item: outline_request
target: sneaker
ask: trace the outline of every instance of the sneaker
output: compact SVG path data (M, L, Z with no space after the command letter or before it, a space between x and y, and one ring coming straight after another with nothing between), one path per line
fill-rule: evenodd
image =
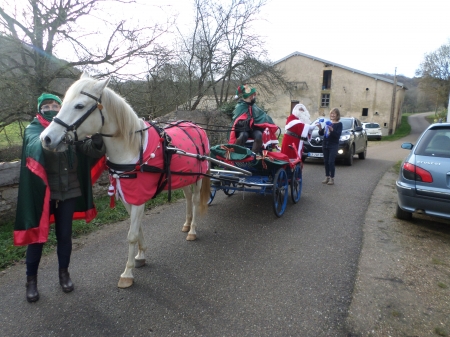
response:
M334 178L329 178L329 180L327 184L328 185L334 185Z
M330 178L331 177L326 177L322 182L323 184L327 184L329 182Z

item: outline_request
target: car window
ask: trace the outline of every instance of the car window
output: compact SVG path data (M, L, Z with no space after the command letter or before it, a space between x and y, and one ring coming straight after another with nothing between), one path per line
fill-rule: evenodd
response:
M368 128L380 128L380 125L377 123L367 123L363 125L365 126L363 127Z
M343 130L353 129L352 128L353 120L351 119L341 119L341 121L343 125Z
M429 129L424 135L416 148L414 153L418 155L437 157L441 157L450 158L450 130L440 129Z

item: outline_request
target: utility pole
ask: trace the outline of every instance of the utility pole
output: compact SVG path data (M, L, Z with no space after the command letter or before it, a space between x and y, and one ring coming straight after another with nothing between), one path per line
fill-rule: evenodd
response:
M393 86L392 105L391 103L390 119L389 124L388 135L392 135L394 130L393 131L394 116L395 110L395 106L397 87L396 69L395 67L394 81Z

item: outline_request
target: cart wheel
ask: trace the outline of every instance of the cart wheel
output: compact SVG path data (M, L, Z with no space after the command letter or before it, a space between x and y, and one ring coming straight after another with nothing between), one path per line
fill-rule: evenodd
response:
M286 208L288 196L288 179L287 174L284 168L280 168L277 172L274 178L273 193L273 208L275 213L277 217L281 217L283 214Z
M236 191L237 190L233 189L223 188L223 192L228 196L232 196ZM224 181L223 186L231 186L235 187L237 185L234 183L225 182Z
M293 203L297 203L300 199L302 190L302 173L301 169L300 164L297 164L294 168L293 170L290 184L291 188L291 198L293 202Z
M211 204L214 199L215 195L216 195L217 189L213 188L211 188L210 193L210 197L207 203L209 205Z

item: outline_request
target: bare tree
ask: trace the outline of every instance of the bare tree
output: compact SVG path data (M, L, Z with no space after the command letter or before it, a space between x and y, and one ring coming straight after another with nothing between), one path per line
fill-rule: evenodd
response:
M422 90L434 98L436 103L436 109L441 106L447 106L450 89L450 40L448 43L441 46L435 51L425 55L424 60L420 65L418 70L416 70L416 76L420 77L419 83Z
M238 84L246 82L258 84L262 84L262 80L268 81L266 85L267 93L271 92L269 87L275 85L286 86L286 82L283 72L274 68L267 59L267 53L262 40L252 28L252 23L257 19L261 9L268 0L232 0L225 5L223 1L213 0L195 0L195 17L193 31L187 37L180 32L180 42L178 48L178 53L181 62L185 65L189 86L189 96L193 100L188 102L188 109L195 110L205 95L213 96L217 107L225 103L234 91Z
M125 76L121 72L125 67L138 59L157 60L160 55L168 55L167 51L156 42L168 29L157 24L151 27L133 27L123 20L114 21L110 16L102 17L102 6L113 6L113 2L122 5L132 4L133 0L28 0L25 4L11 0L3 0L0 7L0 102L8 102L0 105L0 126L34 115L36 97L45 90L62 96L70 83L77 78L81 69L87 69L101 77L110 75ZM87 27L79 26L86 17L92 19ZM59 55L68 61L62 61L55 56ZM154 61L151 67L155 67L157 61Z

